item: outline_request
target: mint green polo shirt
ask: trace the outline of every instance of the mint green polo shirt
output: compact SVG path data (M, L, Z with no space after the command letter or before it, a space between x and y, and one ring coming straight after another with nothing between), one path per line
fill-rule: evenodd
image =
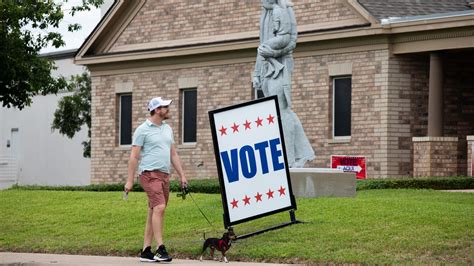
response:
M141 158L139 165L139 171L140 173L146 170L158 170L166 173L170 173L171 146L174 142L173 132L170 126L164 122L159 126L154 124L148 119L136 129L133 135L132 145L142 147L140 152Z

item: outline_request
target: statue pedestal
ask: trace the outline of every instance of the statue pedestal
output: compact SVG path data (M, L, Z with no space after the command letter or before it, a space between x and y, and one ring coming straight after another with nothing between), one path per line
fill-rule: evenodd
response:
M290 168L290 173L292 188L295 197L311 198L324 197L355 197L356 193L356 177L355 173L346 173L339 169L323 168Z

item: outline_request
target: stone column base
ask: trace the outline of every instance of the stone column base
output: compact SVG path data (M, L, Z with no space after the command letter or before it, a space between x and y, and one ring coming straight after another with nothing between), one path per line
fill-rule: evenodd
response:
M467 175L473 177L474 177L474 160L473 156L474 150L474 136L467 136L467 163L468 165L467 170L468 168Z
M437 177L458 176L458 137L413 137L414 151L413 159L414 157L413 173L414 177Z

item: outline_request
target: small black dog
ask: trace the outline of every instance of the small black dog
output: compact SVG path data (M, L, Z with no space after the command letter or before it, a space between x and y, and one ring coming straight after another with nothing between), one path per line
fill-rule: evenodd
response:
M226 251L231 247L231 241L235 239L236 238L235 233L231 230L227 231L229 232L224 233L221 239L215 238L210 238L206 239L203 245L203 249L201 254L200 261L204 260L203 259L203 255L208 247L210 248L210 254L213 259L214 256L214 250L216 249L222 253L222 257L227 264L229 262L228 261L225 255Z

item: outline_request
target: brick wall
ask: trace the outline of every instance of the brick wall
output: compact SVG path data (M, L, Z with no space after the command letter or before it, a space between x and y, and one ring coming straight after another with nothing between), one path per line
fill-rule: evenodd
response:
M380 176L386 159L381 151L385 149L383 137L385 133L380 128L380 121L386 106L381 91L387 90L386 81L382 78L383 68L387 67L388 52L384 50L345 54L335 54L301 58L297 58L293 89L293 100L294 110L302 121L306 133L316 153L316 160L309 164L308 167L331 167L330 161L331 155L355 155L366 156L367 162L367 172L370 177ZM333 64L352 63L352 114L351 137L350 142L342 143L332 140L332 80L328 72L328 65Z
M111 52L125 45L164 41L238 33L259 30L259 19L261 11L261 2L256 0L218 0L188 1L178 0L149 1L145 4L118 39ZM346 19L357 18L356 13L344 4L344 0L334 0L330 1L318 0L294 0L294 8L298 25L313 24L319 22L326 22Z
M94 120L92 127L92 183L125 181L127 173L127 163L130 147L118 147L117 104L117 98L114 87L117 82L133 82L133 130L148 116L146 105L150 97L163 96L177 100L170 108L172 118L168 121L174 129L176 144L186 172L189 178L205 178L217 176L212 140L207 112L213 109L250 100L252 99L251 76L253 69L253 63L248 63L165 71L148 72L133 74L93 77L93 100L92 105ZM367 156L369 177L377 177L383 174L383 166L387 161L384 150L387 144L383 139L385 132L380 126L381 117L387 108L381 90L386 90L385 80L379 78L388 64L388 51L384 50L363 52L296 58L292 93L294 109L302 121L306 133L316 153L316 160L310 163L308 167L330 167L330 156L343 154ZM330 129L332 121L332 85L328 70L328 63L344 63L352 61L353 67L352 140L348 143L331 143ZM179 125L179 91L178 78L192 77L198 80L198 117L197 142L195 146L181 145Z
M388 99L390 108L388 114L388 154L389 162L387 168L387 176L412 176L417 164L413 160L413 149L412 137L420 137L427 136L429 80L429 56L421 54L415 55L392 56L389 61L388 80L390 89ZM458 167L457 173L464 176L467 172L467 148L466 135L473 134L474 114L474 68L470 62L470 54L454 53L443 56L444 76L443 90L444 94L444 127L443 136L448 137L458 137L457 158Z
M115 118L118 112L116 105L112 104L117 101L114 85L117 81L132 81L134 85L132 97L133 104L132 125L133 130L147 118L148 114L146 107L148 102L151 97L159 96L174 99L175 103L171 105L170 111L172 118L168 121L174 130L174 135L179 154L183 162L188 178L204 178L217 176L207 111L235 103L251 100L251 91L249 87L249 80L253 66L249 64L238 64L216 67L208 67L175 71L145 72L145 73L98 77L93 77L93 99L92 106L94 121L92 125L92 183L113 182L125 181L127 174L127 164L130 147L119 147L117 137L118 133ZM195 77L199 80L198 91L197 144L194 146L184 146L180 144L179 115L179 94L178 79L184 77ZM197 167L201 162L205 162L203 166Z
M466 136L474 133L474 90L474 67L470 62L471 53L468 52L464 53L456 52L454 53L445 53L442 58L443 62L444 76L443 86L444 100L444 113L443 117L444 123L443 136L448 137L458 137L457 146L457 175L467 175L467 145ZM399 73L410 73L410 82L407 90L401 89L400 99L406 96L410 99L411 112L407 113L400 117L399 123L403 123L403 121L410 121L411 129L413 136L427 136L427 132L429 80L429 57L425 55L414 55L410 56L402 56L396 57L402 66ZM394 86L394 88L403 88L400 86ZM396 121L391 122L396 124Z
M444 89L444 136L459 136L458 148L459 152L458 157L458 171L460 175L467 175L467 147L466 135L474 135L474 67L472 60L473 53L455 53L451 54L446 54L443 59L445 77L443 89Z
M426 136L427 128L428 82L429 62L427 56L390 56L388 49L372 51L300 57L296 54L292 93L294 108L316 153L316 160L309 163L307 167L330 167L330 155L358 155L367 157L367 170L369 178L437 175L433 169L426 171L428 155L422 155L421 151L437 149L437 144L418 143L416 149L411 137ZM252 99L252 89L250 83L253 63L236 64L122 75L93 77L93 116L92 177L94 182L116 182L125 180L129 147L118 147L117 104L114 83L133 81L133 129L147 118L146 104L151 96L162 95L177 100L171 109L173 116L169 123L174 127L178 150L189 178L205 178L217 176L207 111ZM467 144L464 136L472 131L474 101L470 100L472 90L464 88L474 83L454 82L458 76L450 76L451 71L464 71L453 66L453 70L448 69L445 82L446 116L448 117L445 133L449 138L460 135L455 148L446 143L439 144L441 150L455 151L458 157L454 160L458 165L458 169L446 171L440 168L440 174L455 173L462 175L467 174ZM341 143L332 140L332 81L329 75L329 65L352 63L352 135L349 142ZM198 103L198 125L196 145L180 145L181 136L179 121L179 91L178 80L184 77L197 79ZM454 108L454 99L460 101L461 108ZM457 89L449 89L450 84L458 84ZM463 81L469 79L468 75L461 75ZM447 165L454 161L448 157Z
M413 149L412 136L426 136L427 128L428 92L429 70L429 58L425 56L413 55L404 55L402 56L392 56L389 60L388 77L389 89L387 98L388 100L389 110L386 115L388 127L387 146L388 153L386 154L388 161L385 176L394 177L413 176Z
M414 145L414 170L413 177L428 177L437 176L439 177L458 176L458 138L454 137L413 137Z

